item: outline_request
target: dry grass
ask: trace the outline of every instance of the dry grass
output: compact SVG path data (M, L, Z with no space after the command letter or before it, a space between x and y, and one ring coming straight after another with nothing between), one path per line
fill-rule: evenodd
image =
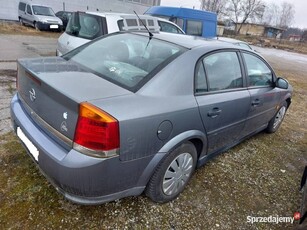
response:
M284 50L291 51L304 54L307 54L307 42L292 42L284 39L278 40L276 39L264 38L253 36L246 36L240 35L233 38L246 41L249 43L255 45L259 45L263 47L268 47L280 49Z
M0 21L0 34L5 34L24 35L40 36L49 37L55 37L55 38L59 37L60 33L59 32L47 31L38 31L34 28L29 26L22 26L17 22Z

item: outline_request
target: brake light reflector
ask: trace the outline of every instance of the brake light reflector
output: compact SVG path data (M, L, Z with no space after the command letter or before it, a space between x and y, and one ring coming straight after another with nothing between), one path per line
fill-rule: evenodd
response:
M119 128L118 121L112 116L93 105L86 102L84 102L79 105L79 115L75 132L74 138L74 142L80 147L84 147L88 150L98 152L90 155L101 156L109 156L105 151L115 150L119 148ZM77 149L80 150L80 148Z

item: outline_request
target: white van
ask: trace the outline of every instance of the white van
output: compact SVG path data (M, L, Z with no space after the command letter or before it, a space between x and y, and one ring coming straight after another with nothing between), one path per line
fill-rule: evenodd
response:
M19 21L22 25L27 24L31 26L32 26L38 30L56 30L61 31L63 26L63 23L61 19L55 16L54 12L51 7L34 4L31 2L21 1L19 2L18 11L18 15Z
M112 13L108 12L104 13L100 12L74 12L71 17L67 25L66 30L58 39L58 44L56 54L60 56L100 36L111 33L120 31L129 30L140 30L144 31L145 28L136 15L132 14L116 13ZM185 34L181 28L175 24L167 20L147 15L139 15L139 16L148 29L154 32L161 31L181 34Z

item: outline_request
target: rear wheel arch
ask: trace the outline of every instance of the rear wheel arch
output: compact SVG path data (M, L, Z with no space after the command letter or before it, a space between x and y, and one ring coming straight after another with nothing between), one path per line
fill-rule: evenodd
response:
M163 157L155 168L146 186L145 190L145 194L154 201L161 203L167 202L172 200L179 196L186 186L191 178L196 167L198 158L196 147L191 141L187 141L182 143L170 152Z
M188 130L190 131L183 132L176 136L171 139L166 143L164 145L158 152L161 153L169 153L181 145L185 142L189 141L194 144L195 148L196 148L198 157L199 157L203 154L205 154L207 149L207 138L206 134L198 130Z
M174 137L165 144L152 159L143 172L138 182L138 186L147 186L147 183L148 185L150 179L156 170L160 163L164 161L167 156L182 145L187 142L191 142L194 146L196 150L197 154L197 160L202 156L206 154L207 148L207 140L206 135L202 132L198 130L191 130L186 132L185 132L178 135Z
M204 150L205 151L207 150L202 148L204 148L204 144L202 140L198 138L194 138L189 140L187 141L189 141L195 146L197 153L198 159Z

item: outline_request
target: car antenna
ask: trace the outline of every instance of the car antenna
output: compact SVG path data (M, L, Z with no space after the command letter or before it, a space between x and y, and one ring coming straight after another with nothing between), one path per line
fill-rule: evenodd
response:
M144 23L143 20L141 20L139 16L136 12L137 11L133 11L138 18L141 22L142 24L145 28L149 34L149 38L150 40L153 36L153 35Z

